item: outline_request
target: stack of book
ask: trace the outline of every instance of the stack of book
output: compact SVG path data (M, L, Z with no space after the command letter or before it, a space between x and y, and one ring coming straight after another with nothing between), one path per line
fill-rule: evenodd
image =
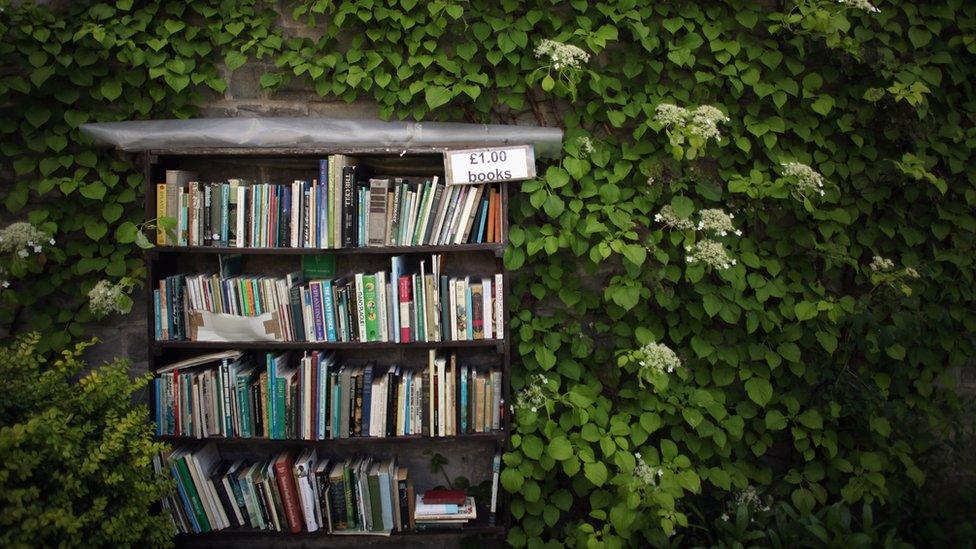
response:
M421 260L415 269L408 269L404 255L391 257L391 270L320 280L306 280L300 271L282 277L252 276L221 276L216 274L172 275L159 281L159 288L153 290L156 340L234 341L240 332L238 320L250 319L255 329L265 330L268 339L281 341L338 342L394 342L399 343L494 339L503 339L504 277L500 274L485 276L449 276L442 273L442 255L432 255L429 261Z
M314 448L297 451L292 449L259 459L222 459L213 443L197 448L180 448L162 456L154 463L159 470L168 470L176 482L177 493L166 500L164 506L169 508L179 531L183 533L200 533L232 527L279 531L386 535L409 528L413 515L413 488L406 468L399 466L396 459L379 459L368 456L343 459L320 458Z
M455 353L441 355L431 349L426 367L380 366L373 362L357 365L340 365L332 352L312 351L301 355L285 353L245 354L234 350L197 357L159 368L154 382L157 435L192 437L225 437L320 440L355 437L442 436L497 431L503 428L505 402L502 396L502 370L459 364Z
M176 221L176 231L171 235L161 228L157 230L157 244L187 246L328 248L433 245L500 242L502 230L501 195L497 184L467 185L446 185L436 176L420 180L409 180L399 177L370 177L370 171L356 164L356 159L343 155L334 155L320 161L319 179L297 180L289 184L255 183L239 179L201 183L194 172L172 170L166 171L166 183L156 184L156 217L168 217Z
M477 512L474 498L465 495L463 491L431 490L421 495L417 493L414 505L414 513L415 529L420 530L451 530L460 529L470 521L477 518Z

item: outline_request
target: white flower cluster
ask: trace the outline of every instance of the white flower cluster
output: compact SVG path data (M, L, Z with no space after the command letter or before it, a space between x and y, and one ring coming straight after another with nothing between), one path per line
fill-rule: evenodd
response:
M672 206L669 204L662 207L659 213L655 214L654 219L656 222L663 223L665 226L674 228L680 230L688 230L694 228L694 222L689 218L679 217Z
M735 499L736 506L747 506L754 510L769 511L771 508L768 501L764 501L759 496L755 488L750 485L744 490L738 493Z
M547 378L541 374L537 374L531 378L527 384L519 393L516 397L513 409L527 409L534 413L545 404L547 397L544 391L547 383Z
M92 289L88 294L90 311L99 319L112 313L126 313L120 306L120 299L124 294L125 290L121 284L113 284L107 280L100 280Z
M578 69L590 59L590 55L580 48L576 46L548 39L543 39L538 45L534 51L536 58L548 57L552 65L552 68L558 71L567 68Z
M911 267L906 267L905 270L905 274L909 277L915 279L920 278L920 274L919 273L915 268Z
M643 346L636 351L636 358L643 373L672 373L683 364L675 352L666 345L652 342Z
M659 467L651 467L644 461L640 453L635 453L636 465L633 473L634 477L641 483L643 488L649 488L656 487L659 480L664 474L663 468Z
M825 193L823 186L824 180L823 176L808 165L796 162L782 163L784 177L791 178L794 192L805 197L813 193L823 196Z
M879 13L880 9L873 5L867 0L837 0L839 4L871 13Z
M729 268L736 265L736 260L729 255L722 243L708 238L698 241L693 245L686 246L686 260L689 264L702 263L720 270Z
M588 156L594 152L594 146L590 138L586 136L582 136L576 139L577 146L581 155L585 157Z
M698 214L700 219L696 229L719 235L720 236L725 236L730 233L741 236L741 230L735 229L732 223L732 219L734 218L734 214L724 212L722 209L702 209Z
M721 135L717 125L731 120L720 110L710 105L702 105L693 110L667 103L657 105L654 120L666 126L671 126L680 131L686 131L690 134L701 137L706 141L710 139L719 139Z
M51 245L55 245L55 240L47 233L26 222L16 222L0 231L0 253L14 253L21 258L27 258L31 252L40 254L43 250L43 242L47 241Z
M894 268L894 262L891 260L877 255L873 257L871 262L869 265L870 269L875 272L881 272L890 270Z

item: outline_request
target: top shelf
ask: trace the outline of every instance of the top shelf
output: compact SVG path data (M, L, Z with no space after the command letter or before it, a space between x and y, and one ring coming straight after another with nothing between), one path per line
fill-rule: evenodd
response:
M485 243L478 244L443 245L431 246L399 246L336 248L293 248L289 247L271 248L199 246L157 246L146 251L150 255L179 254L232 254L255 255L313 255L326 254L349 255L371 254L380 255L421 254L463 252L490 252L499 258L504 254L505 243Z

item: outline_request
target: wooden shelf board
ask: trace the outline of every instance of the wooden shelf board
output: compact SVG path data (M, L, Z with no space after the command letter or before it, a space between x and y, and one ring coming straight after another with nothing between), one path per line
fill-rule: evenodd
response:
M494 431L483 433L471 433L452 436L436 437L417 435L390 437L355 437L321 440L287 439L249 438L235 437L208 437L202 438L166 435L155 437L163 442L187 444L201 442L213 442L221 445L232 446L248 446L252 445L271 446L297 445L345 448L352 448L362 446L368 446L378 443L409 444L432 444L471 441L506 441L507 433L503 431Z
M349 255L360 255L365 254L378 255L449 253L489 252L499 256L504 252L505 243L442 245L432 246L396 246L341 248L333 249L277 247L244 248L232 247L197 246L159 246L146 250L150 256L166 254L232 254L255 255L315 255L326 254Z
M505 340L492 339L488 340L473 340L457 341L397 343L393 342L371 342L367 343L353 342L280 342L276 341L250 342L241 341L233 342L187 341L150 341L150 346L156 349L231 349L254 350L299 350L326 349L349 350L392 349L429 349L452 348L483 348L501 346L505 346Z

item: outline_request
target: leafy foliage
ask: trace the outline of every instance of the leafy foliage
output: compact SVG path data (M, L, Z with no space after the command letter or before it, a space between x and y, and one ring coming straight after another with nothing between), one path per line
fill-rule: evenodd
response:
M146 407L132 404L134 395L146 386L148 375L133 383L128 376L128 363L118 362L89 371L79 357L87 345L78 345L49 364L37 351L38 335L30 334L0 349L0 376L5 382L0 404L0 544L7 547L68 546L133 546L145 542L154 545L168 545L174 532L170 518L158 511L159 500L171 487L153 472L152 459L164 446L155 442Z
M164 3L123 1L72 7L65 15L30 6L0 13L0 53L11 70L0 78L0 147L18 181L5 197L7 207L57 231L64 253L47 262L48 275L17 282L16 304L39 312L31 321L53 341L82 333L87 312L44 313L44 303L71 280L79 303L97 275L138 277L142 265L129 241L141 217L135 204L142 181L129 163L93 153L75 130L82 121L188 115L208 90L224 91L218 63L233 71L251 59L270 59L276 68L259 80L271 93L294 80L323 96L376 101L385 117L512 122L525 112L538 123L566 128L565 157L539 170L543 177L520 184L525 200L513 201L511 243L504 260L517 274L512 325L520 358L514 386L520 391L535 375L533 405L516 409L514 442L501 476L516 522L508 541L515 545L563 544L586 546L665 545L671 532L699 541L686 527L693 507L717 516L720 502L753 484L806 518L840 502L858 510L865 502L889 517L925 516L919 504L929 454L956 403L944 373L973 355L973 293L976 186L970 169L974 139L973 63L976 4L959 0L936 3L877 2L878 13L829 0L790 2L637 2L314 0L293 4L293 15L314 27L308 36L285 36L264 3L196 0ZM736 262L721 270L685 257L698 236L653 220L665 205L681 220L713 208L732 213L742 235L722 241ZM654 119L660 104L716 107L727 117L718 140L688 139ZM650 343L664 344L681 358L681 368L642 387L635 363L619 359ZM534 52L544 38L576 47L591 55L585 66L563 70ZM654 486L632 482L639 454L644 467L662 472ZM871 269L875 255L891 262L891 268Z

